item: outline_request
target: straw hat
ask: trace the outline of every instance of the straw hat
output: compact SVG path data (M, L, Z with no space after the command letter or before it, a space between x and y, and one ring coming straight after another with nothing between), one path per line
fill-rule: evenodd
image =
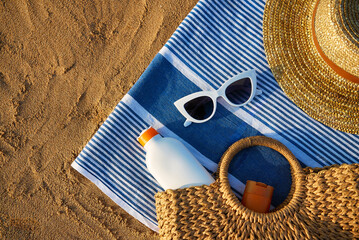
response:
M268 0L265 7L263 24L264 46L268 62L275 78L288 97L300 108L313 118L333 128L350 133L359 134L359 0Z

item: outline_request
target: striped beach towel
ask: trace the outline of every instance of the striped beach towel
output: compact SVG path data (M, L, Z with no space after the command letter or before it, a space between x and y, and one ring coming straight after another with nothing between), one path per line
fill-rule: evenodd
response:
M71 165L94 183L106 194L124 209L143 223L154 230L158 230L156 218L154 194L162 189L147 170L145 162L145 152L136 139L143 129L153 126L162 135L176 138L183 142L204 166L211 172L215 171L220 157L231 144L241 138L257 135L264 135L279 140L291 150L303 166L319 167L333 164L352 163L359 162L359 136L338 131L328 127L312 119L292 103L285 95L275 80L266 61L262 39L262 20L265 0L243 0L225 1L201 0L183 21L176 31L156 56L132 89L128 92ZM232 76L250 69L256 69L258 86L263 92L249 104L240 108L234 108L220 100L215 115L210 121L200 124L193 124L186 128L183 125L185 119L172 104L180 98L196 91L216 89ZM242 151L230 165L230 175L231 185L239 196L243 193L245 180L261 181L274 186L273 206L282 202L288 193L291 182L289 165L280 154L264 147L256 147Z

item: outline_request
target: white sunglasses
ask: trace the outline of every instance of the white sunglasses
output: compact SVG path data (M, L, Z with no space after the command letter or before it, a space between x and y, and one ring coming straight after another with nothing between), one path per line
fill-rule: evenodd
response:
M257 89L257 82L255 70L254 69L241 73L227 80L218 90L206 91L200 91L186 96L173 103L179 111L186 119L184 125L185 127L189 126L192 122L197 123L202 123L211 119L216 112L217 102L217 98L221 97L229 104L234 107L238 107L246 105L253 99L255 95L259 95L263 92Z

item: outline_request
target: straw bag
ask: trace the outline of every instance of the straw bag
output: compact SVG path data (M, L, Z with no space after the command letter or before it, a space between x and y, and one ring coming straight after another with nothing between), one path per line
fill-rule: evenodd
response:
M273 139L261 136L256 136L243 139L236 142L224 153L218 166L217 173L218 177L214 183L208 186L201 186L175 190L166 190L155 195L157 215L161 238L166 239L359 239L359 164L351 164L335 165L323 168L302 168L292 153L281 143ZM240 150L257 145L269 147L281 153L290 162L292 177L292 185L289 195L281 205L269 213L258 213L244 207L231 190L228 180L228 168L231 160Z

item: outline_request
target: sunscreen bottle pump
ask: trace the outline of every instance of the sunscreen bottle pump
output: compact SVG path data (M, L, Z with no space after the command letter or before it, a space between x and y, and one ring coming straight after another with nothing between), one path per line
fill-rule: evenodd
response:
M209 185L214 182L213 178L208 172L182 143L176 139L168 137L162 137L154 128L150 127L142 132L138 139L139 143L146 149L146 164L149 171L158 182L165 190L170 189L176 189L204 185Z

